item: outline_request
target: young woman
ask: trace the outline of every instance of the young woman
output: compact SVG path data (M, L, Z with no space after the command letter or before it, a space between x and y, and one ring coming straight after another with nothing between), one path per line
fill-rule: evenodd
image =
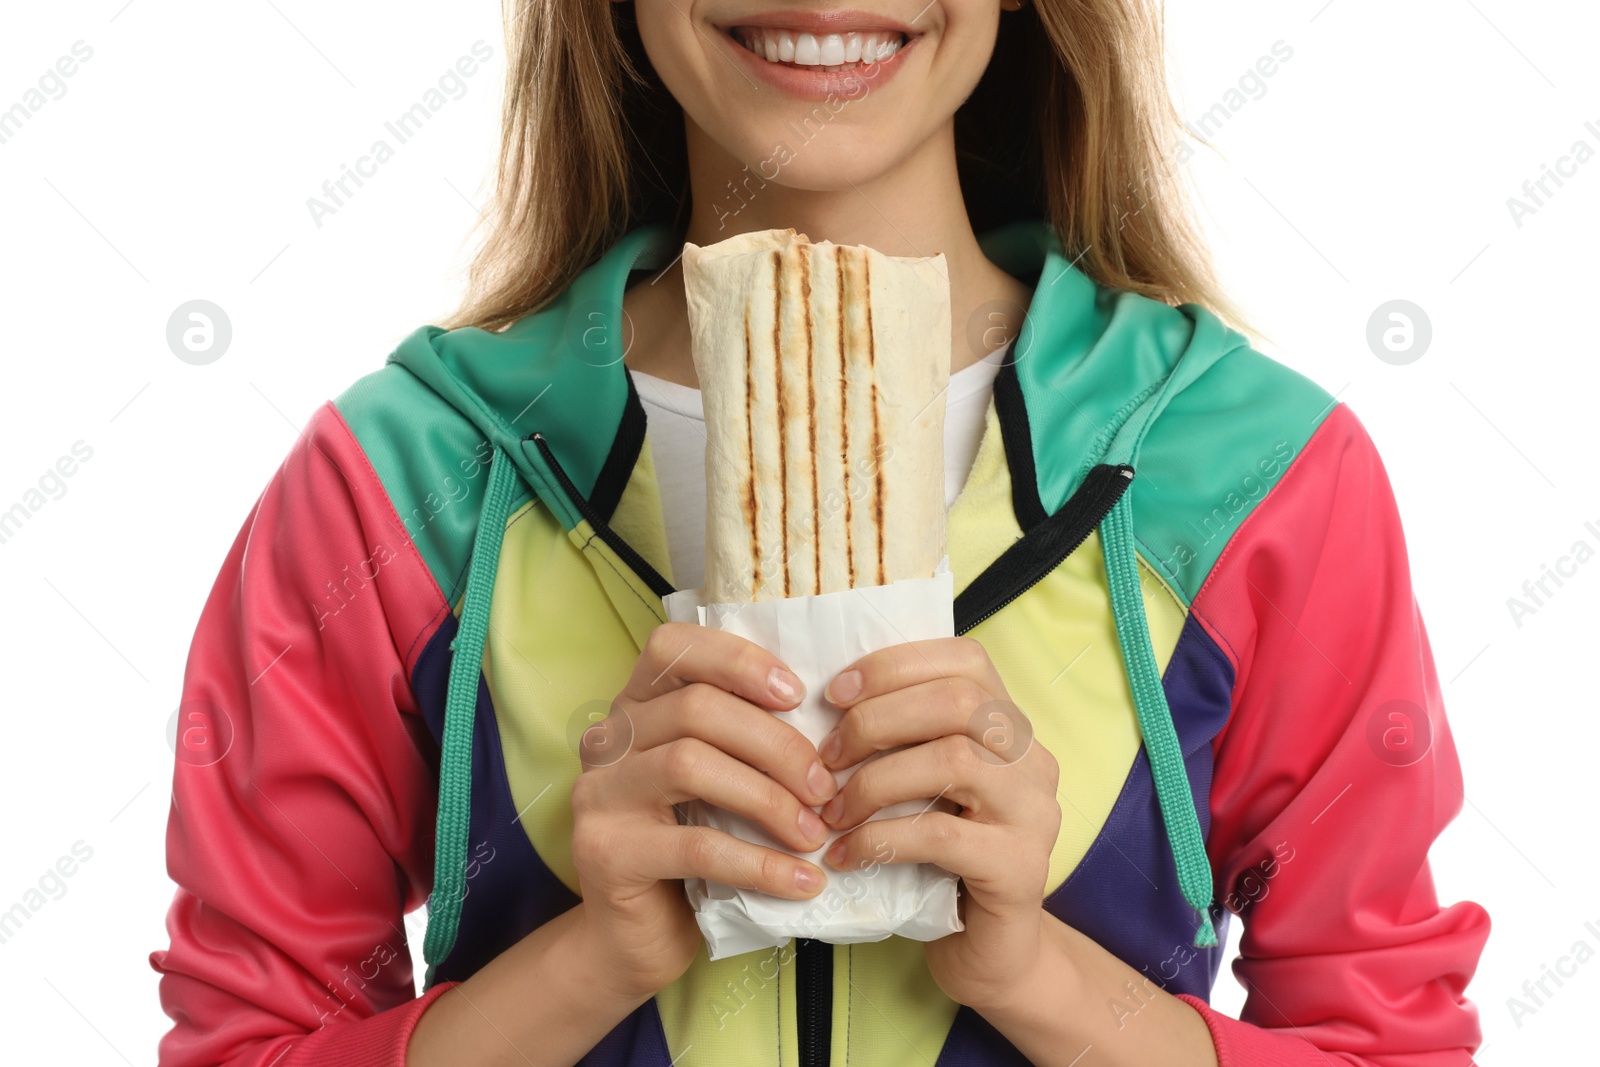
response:
M378 369L320 409L254 507L205 606L189 660L168 841L171 947L151 956L173 1027L161 1044L162 1064L470 1065L1180 1065L1467 1064L1481 1039L1475 1007L1463 996L1490 927L1477 904L1439 905L1426 861L1429 844L1461 807L1461 780L1388 478L1356 416L1311 382L1254 351L1212 280L1179 198L1157 18L1137 0L861 0L857 10L798 0L528 0L515 6L498 205L467 304L449 326L420 328ZM784 663L740 638L662 621L661 596L699 583L704 525L703 441L678 252L774 226L904 256L945 255L953 307L946 452L957 636L867 655L827 685L841 728L816 750L779 717L800 695ZM849 831L824 861L838 878L870 878L879 863L933 862L961 877L963 930L937 941L809 942L710 962L680 881L690 876L839 907L810 854L832 829ZM789 852L680 824L673 805L698 798L751 817ZM1230 916L1245 923L1236 974L1249 990L1241 1021L1208 1006ZM1015 708L1031 740L997 759L968 723L990 707ZM402 916L428 901L426 993L416 998ZM890 803L938 795L958 810L867 821ZM839 788L833 773L883 751Z

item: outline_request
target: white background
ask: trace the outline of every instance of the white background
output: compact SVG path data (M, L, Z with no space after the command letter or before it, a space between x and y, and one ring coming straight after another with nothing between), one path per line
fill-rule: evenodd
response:
M11 507L79 440L94 452L0 552L8 702L0 803L8 816L0 878L0 911L13 905L79 840L93 855L0 951L1 1059L82 1064L149 1063L166 1027L147 953L166 944L163 840L173 755L166 738L197 613L241 521L316 406L380 364L400 337L452 308L494 149L503 66L497 3L312 4L306 0L110 0L92 3L8 5L0 32L0 109L11 106L80 39L94 54L0 151L6 346L0 510ZM1294 51L1190 164L1229 289L1274 340L1266 349L1348 401L1376 439L1395 486L1467 788L1462 811L1432 852L1440 898L1481 902L1495 926L1469 994L1483 1014L1485 1065L1588 1059L1600 959L1587 963L1519 1026L1506 1002L1583 939L1600 951L1600 867L1593 844L1600 560L1586 564L1519 627L1506 602L1580 540L1600 548L1600 487L1594 472L1596 234L1600 228L1600 158L1585 165L1519 226L1506 202L1581 139L1600 149L1599 17L1593 4L1462 0L1178 3L1168 10L1168 46L1183 115L1198 120L1280 39ZM336 214L315 226L305 204L481 38L496 58ZM235 333L225 357L203 368L176 360L164 337L171 311L197 297L224 307ZM1417 303L1432 321L1432 346L1409 366L1380 362L1365 342L1369 315L1397 297ZM1236 1013L1243 994L1225 970L1214 1002Z

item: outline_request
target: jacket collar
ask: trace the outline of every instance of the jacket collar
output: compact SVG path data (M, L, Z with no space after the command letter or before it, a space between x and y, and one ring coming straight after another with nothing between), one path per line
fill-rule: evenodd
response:
M448 331L430 326L416 332L391 356L429 384L509 454L522 476L571 529L579 521L529 437L539 431L579 492L607 519L617 506L644 444L645 419L622 358L631 339L622 315L623 295L635 272L662 270L682 249L665 224L646 224L628 232L547 305L498 333L471 328ZM1054 512L1077 490L1135 410L1161 387L1186 350L1198 345L1214 354L1244 342L1209 315L1099 286L1063 255L1050 223L1026 219L981 234L980 246L992 261L1034 289L1013 357L995 384L1012 483L1014 512L1024 530Z
M664 224L648 224L631 230L544 310L521 321L498 337L525 345L545 358L528 361L527 380L514 384L512 398L548 389L552 403L539 413L524 412L516 424L523 436L538 429L576 484L604 518L610 518L640 454L647 425L623 357L633 338L621 311L625 292L635 272L659 271L671 265L682 246ZM1036 390L1061 390L1061 365L1086 354L1101 323L1095 313L1096 285L1062 256L1052 227L1044 220L1024 220L991 230L978 238L985 255L1015 277L1035 287L1022 332L997 386L1009 466L1026 475L1014 485L1014 507L1024 528L1054 510L1077 488L1087 470L1056 478L1046 501L1035 483L1040 465L1031 456L1042 451L1031 436L1023 396ZM1091 423L1098 429L1122 398L1080 396L1071 403L1086 434ZM581 404L561 404L557 388L570 389L582 397ZM564 366L530 369L554 356L564 359ZM1061 435L1053 432L1052 450L1060 450ZM600 425L611 429L609 436L594 432Z

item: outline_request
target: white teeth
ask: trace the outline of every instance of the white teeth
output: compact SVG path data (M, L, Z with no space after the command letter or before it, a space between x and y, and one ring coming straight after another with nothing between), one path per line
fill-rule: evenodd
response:
M902 47L903 39L898 32L882 31L816 35L809 33L775 29L742 27L733 34L748 50L770 62L787 63L825 70L849 69L857 65L881 62L891 57Z

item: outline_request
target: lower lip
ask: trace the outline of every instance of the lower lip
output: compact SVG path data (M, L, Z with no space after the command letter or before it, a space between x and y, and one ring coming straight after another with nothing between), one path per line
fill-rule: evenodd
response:
M762 79L779 90L797 98L820 101L833 97L855 98L884 84L898 69L905 54L914 47L920 38L910 38L890 57L877 63L840 71L823 71L771 62L751 51L728 33L721 33L724 40L739 56L744 67L752 70Z

